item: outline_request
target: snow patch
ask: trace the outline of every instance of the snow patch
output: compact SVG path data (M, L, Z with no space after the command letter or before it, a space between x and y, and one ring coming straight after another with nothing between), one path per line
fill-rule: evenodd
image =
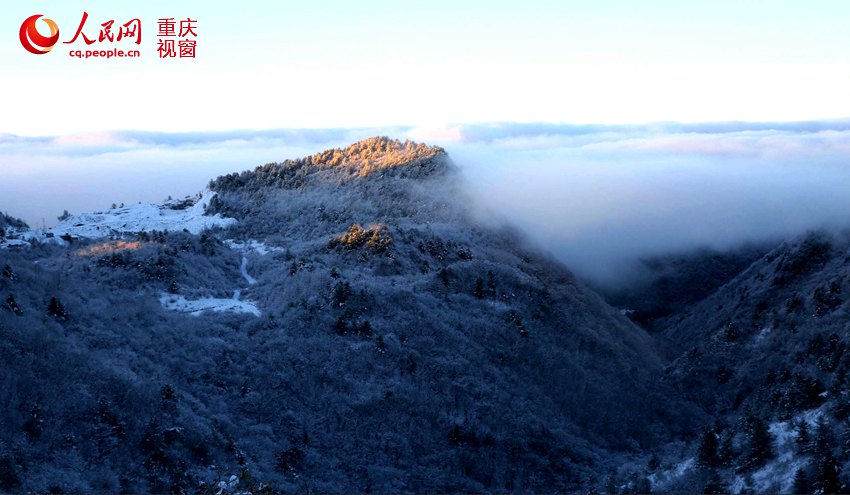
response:
M227 239L222 242L229 248L240 251L247 254L253 252L261 255L265 255L274 252L282 252L286 250L280 247L270 246L256 240L239 241L232 239Z
M805 466L810 458L797 455L795 442L797 437L795 424L805 421L812 428L823 414L823 407L807 411L797 415L790 420L771 423L768 428L774 440L775 458L768 462L765 466L751 474L752 486L756 493L766 493L770 492L783 493L793 493L794 478L797 471ZM741 476L736 476L730 487L731 493L741 493L745 487L745 479Z
M17 249L30 247L30 241L37 237L31 230L22 230L12 227L7 227L3 238L0 238L0 249L8 249L10 248ZM64 244L64 241L60 239L55 239L60 243Z
M193 197L187 197L182 200L170 200L160 205L148 204L140 204L116 208L105 211L73 215L59 223L56 227L46 229L22 230L8 229L5 238L0 240L0 249L28 247L33 240L39 243L52 243L64 246L75 238L88 238L93 239L139 233L143 231L187 231L196 235L206 229L216 227L226 228L236 223L236 219L223 217L219 214L205 216L205 209L217 194L207 189ZM263 249L267 252L278 248L266 248L260 242L255 250Z
M768 428L773 439L774 457L761 468L747 475L732 475L729 485L729 493L739 494L749 490L756 493L793 493L794 477L798 469L803 468L810 459L808 456L800 456L797 452L796 440L797 436L796 425L804 421L813 429L824 413L826 405L806 411L796 415L790 420L770 423ZM671 468L653 473L648 477L653 486L661 489L680 479L691 471L696 468L694 457L689 457Z
M189 300L182 296L171 294L161 294L160 301L164 308L182 313L198 316L205 311L209 311L233 313L249 313L259 317L262 313L252 301L242 301L238 300L239 292L236 292L233 298L228 299L218 298L204 298L193 300Z
M216 487L216 495L222 495L225 493L233 493L237 488L239 484L239 478L235 475L231 475L228 481L219 481Z
M255 285L258 281L254 278L247 272L248 260L247 258L243 256L240 267L240 271L244 279L251 285Z
M678 464L673 471L674 476L678 477L682 476L694 466L695 462L695 458L691 457Z
M695 467L695 457L690 457L677 464L669 469L656 472L649 475L648 478L653 487L659 486L663 486L670 482L679 479Z
M0 249L29 247L31 245L27 241L20 239L0 239Z
M217 227L227 227L236 223L236 219L223 217L219 214L211 216L205 214L205 209L216 194L208 189L193 198L187 198L181 201L170 200L161 205L140 204L117 208L106 211L74 215L61 222L55 228L49 229L44 233L52 233L55 237L66 235L74 237L97 238L121 234L155 230L164 231L176 231L185 230L193 234L197 234L208 228Z

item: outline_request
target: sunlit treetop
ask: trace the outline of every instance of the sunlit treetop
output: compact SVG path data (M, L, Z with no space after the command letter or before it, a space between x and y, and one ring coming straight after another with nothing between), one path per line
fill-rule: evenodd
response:
M443 148L414 142L409 140L401 141L383 136L376 136L357 142L343 149L338 148L317 153L304 159L306 163L321 167L334 167L344 165L356 167L361 169L361 175L366 175L381 169L397 167L421 160L426 160L446 153Z
M443 148L406 140L404 142L386 137L372 137L353 144L345 148L331 149L298 159L288 159L280 163L272 163L261 166L253 170L221 176L210 182L210 189L217 192L233 191L237 189L255 190L267 187L290 189L300 188L318 180L346 181L378 174L421 178L441 174L447 170L448 156Z

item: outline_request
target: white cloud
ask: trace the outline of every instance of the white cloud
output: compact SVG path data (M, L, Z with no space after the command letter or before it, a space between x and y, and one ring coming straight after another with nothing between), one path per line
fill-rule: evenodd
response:
M426 126L416 127L406 132L406 137L412 140L422 142L429 142L456 143L464 141L463 126L441 125L439 126Z
M636 257L705 245L723 248L742 242L795 234L804 229L850 223L850 168L850 121L831 122L775 123L658 124L647 126L586 126L543 124L494 124L322 130L305 129L200 133L119 132L36 138L0 136L0 188L1 208L34 224L51 223L64 208L74 213L102 209L114 202L160 201L168 195L177 197L201 191L211 177L339 146L376 134L413 138L445 146L463 171L474 194L496 214L516 224L582 275L601 280L615 279Z

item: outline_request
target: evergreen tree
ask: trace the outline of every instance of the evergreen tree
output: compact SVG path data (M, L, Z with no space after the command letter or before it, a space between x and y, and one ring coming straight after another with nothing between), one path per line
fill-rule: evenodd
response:
M445 268L441 268L438 272L437 274L439 279L443 284L446 287L448 287L450 282L449 273L447 269Z
M490 270L487 274L487 294L491 297L496 297L496 283L494 271Z
M176 413L177 393L175 389L169 384L163 385L160 390L160 406L162 410L171 413Z
M719 466L718 450L719 446L717 436L712 428L705 427L701 433L697 450L696 461L696 465L701 467L714 468Z
M9 311L18 316L23 315L23 312L17 303L13 295L11 293L6 300L6 304L5 306Z
M718 450L718 461L720 466L725 467L730 467L733 465L734 455L732 444L732 438L730 434L722 436Z
M833 453L833 448L835 442L827 422L821 418L819 420L816 428L812 454L814 458L814 474L812 482L813 488L819 493L825 494L838 492L840 488L840 481L838 475L838 468L837 461Z
M824 456L815 458L815 470L814 479L812 484L818 494L830 494L839 493L840 489L840 482L838 474L838 470L837 461L832 453L827 452Z
M795 472L794 481L792 489L793 493L800 494L804 494L811 493L811 482L805 470L799 469Z
M813 443L811 443L811 453L818 457L822 457L826 454L832 451L835 441L828 423L822 418L817 421Z
M850 425L846 425L842 431L841 438L841 450L840 457L846 458L850 457Z
M746 444L741 466L741 471L751 471L757 469L765 464L773 455L772 438L765 422L760 418L754 415L750 415L745 421L744 425L746 441Z
M5 454L0 459L0 490L5 491L11 491L19 487L21 483L17 467L11 455Z
M797 448L797 452L802 455L806 455L811 453L812 441L807 422L804 420L797 425L797 436L795 441Z
M652 472L658 470L661 466L661 461L657 454L653 453L647 464L647 469Z
M623 493L634 495L642 495L651 493L651 484L646 475L636 472L632 472L629 476L627 485Z
M721 478L716 470L712 469L710 473L709 478L705 486L704 485L703 493L709 495L722 494L729 493L729 488L724 482Z
M652 493L651 484L649 478L645 475L639 477L636 486L636 493L639 494L644 495Z
M52 297L49 303L48 308L48 315L56 318L60 321L65 322L69 320L69 315L62 304L58 300L56 297Z
M37 439L41 437L43 430L44 419L40 408L36 403L30 410L30 416L24 424L23 429L24 431L30 439Z
M604 489L604 493L610 495L614 495L618 493L617 486L616 478L615 474L610 474L606 479Z
M479 299L483 299L485 297L484 282L481 277L477 278L475 287L473 293L474 296Z

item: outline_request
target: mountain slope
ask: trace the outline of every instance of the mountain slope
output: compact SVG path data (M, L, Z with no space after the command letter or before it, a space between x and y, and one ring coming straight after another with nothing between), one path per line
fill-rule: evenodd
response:
M846 423L850 415L850 353L846 352L848 344L847 322L850 317L850 237L849 233L811 232L777 246L707 298L662 323L662 334L686 351L668 367L665 379L688 397L702 405L713 418L692 449L698 459L703 451L703 466L691 469L678 489L706 484L712 470L736 492L747 487L760 492L829 492L839 490L840 481L850 477L850 453Z

